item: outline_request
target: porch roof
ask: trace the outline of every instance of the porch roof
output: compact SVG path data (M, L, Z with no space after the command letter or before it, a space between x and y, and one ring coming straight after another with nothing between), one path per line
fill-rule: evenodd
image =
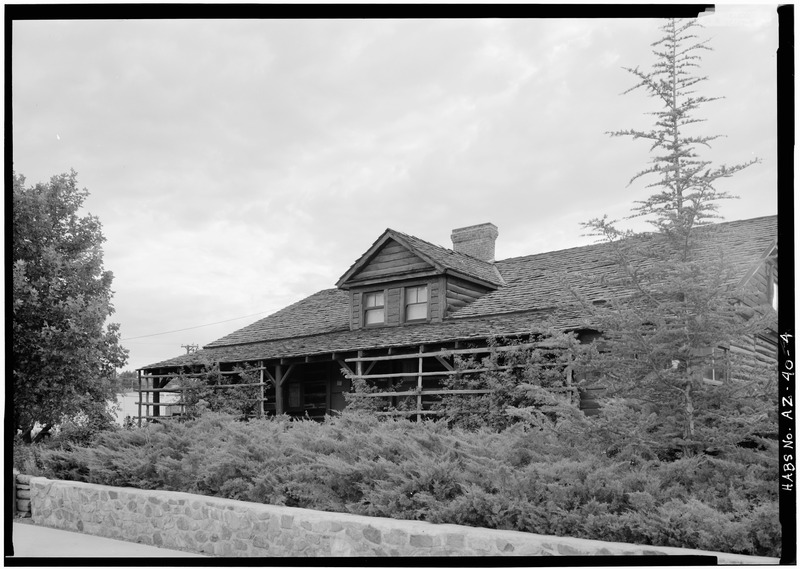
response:
M579 306L575 304L570 310L565 307L559 308L557 320L550 310L522 312L491 317L452 319L442 322L398 327L349 329L308 336L303 336L243 344L204 348L195 352L146 366L142 370L182 367L211 361L229 363L356 352L362 350L473 340L478 341L494 336L509 336L529 333L534 325L551 323L562 329L578 329L588 324Z

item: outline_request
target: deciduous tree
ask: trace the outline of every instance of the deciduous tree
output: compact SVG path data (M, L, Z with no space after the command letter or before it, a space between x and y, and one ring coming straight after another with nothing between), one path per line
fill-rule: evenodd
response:
M125 364L128 352L119 343L119 325L106 322L113 312L111 287L113 274L103 268L103 236L99 220L93 215L82 215L80 210L89 192L78 187L76 172L52 177L49 182L26 187L24 176L13 174L13 199L12 270L13 276L12 325L13 415L14 425L26 441L38 440L59 422L82 412L97 417L106 413L107 405L118 394L115 370ZM43 427L34 440L31 435L36 423Z

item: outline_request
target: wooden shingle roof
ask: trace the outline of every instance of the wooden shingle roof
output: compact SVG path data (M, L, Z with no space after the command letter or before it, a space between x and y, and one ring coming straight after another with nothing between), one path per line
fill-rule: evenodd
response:
M611 248L607 243L592 245L508 259L495 263L507 284L456 312L451 318L464 318L529 310L540 310L569 304L574 298L568 287L576 287L590 300L607 299L614 290L613 278L618 272L619 266ZM722 250L723 260L738 282L762 261L767 251L776 243L777 221L775 216L705 226L696 230L703 234L697 240L699 247L696 253L700 260L712 261Z
M296 357L370 349L483 338L495 335L521 334L545 320L562 329L575 329L588 326L584 315L568 287L576 287L591 300L608 297L610 284L597 284L603 276L613 277L618 269L612 250L606 243L507 259L493 264L475 260L465 261L460 254L447 255L442 248L398 232L392 238L404 239L419 252L443 266L475 271L493 271L500 286L472 303L460 309L442 322L380 328L349 329L349 292L337 289L329 289L318 292L267 317L207 345L203 350L147 366L141 369L177 367L205 360L232 362L288 357ZM704 232L699 255L710 260L721 249L738 282L742 284L776 244L777 217L770 216L714 225L697 230Z
M311 336L295 337L263 342L205 348L195 352L146 366L141 369L169 368L189 365L206 361L231 362L255 361L265 359L312 356L333 353L343 353L369 349L407 346L464 340L483 340L490 336L507 336L529 333L533 325L541 323L553 314L548 311L541 311L482 318L451 320L442 322L410 326L346 330ZM582 326L583 314L574 307L568 312L559 313L558 322L570 328Z
M316 293L246 327L236 331L210 343L206 347L210 348L222 346L269 341L279 339L314 335L349 329L348 315L350 298L347 291L336 289L327 289Z

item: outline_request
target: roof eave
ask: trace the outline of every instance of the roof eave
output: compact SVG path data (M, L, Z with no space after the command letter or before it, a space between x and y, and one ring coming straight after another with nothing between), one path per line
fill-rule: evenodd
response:
M745 286L756 273L765 261L774 255L777 251L777 239L774 239L760 256L758 262L754 264L740 280L737 286L740 288Z

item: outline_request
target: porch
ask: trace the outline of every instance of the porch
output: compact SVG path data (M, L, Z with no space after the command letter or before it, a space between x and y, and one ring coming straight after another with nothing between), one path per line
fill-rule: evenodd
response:
M290 358L218 363L219 368L210 372L197 366L192 367L139 370L138 407L138 423L184 418L194 390L239 390L240 397L252 403L248 417L262 417L280 415L321 420L328 414L343 411L347 404L345 393L354 393L356 384L368 387L357 391L360 398L378 398L376 406L381 414L404 416L418 420L441 413L434 407L447 395L471 396L491 393L492 389L449 389L443 386L444 379L474 375L489 370L479 365L462 366L459 362L465 360L479 362L492 351L498 352L540 347L536 342L519 342L514 345L490 347L486 340L471 340L366 349L349 352L321 354ZM553 389L583 409L586 392L573 385L573 371L568 368L564 370L564 385ZM177 401L161 401L164 393L177 394ZM518 366L493 367L494 370ZM586 404L593 405L587 398Z

